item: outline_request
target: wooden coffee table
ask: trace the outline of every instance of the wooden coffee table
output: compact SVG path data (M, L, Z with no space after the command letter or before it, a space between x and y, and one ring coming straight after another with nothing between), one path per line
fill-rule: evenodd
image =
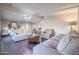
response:
M33 37L29 37L28 42L30 44L38 44L39 42L39 37L41 36L31 36Z

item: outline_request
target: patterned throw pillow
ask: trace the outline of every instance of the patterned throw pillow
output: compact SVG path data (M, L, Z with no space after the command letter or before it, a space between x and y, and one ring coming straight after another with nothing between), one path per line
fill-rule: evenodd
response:
M54 39L57 40L59 42L65 35L64 34L61 34L57 35L50 39Z
M44 46L56 49L57 43L57 41L55 40L50 40L52 39L48 40L42 43L43 46L44 44Z
M54 37L53 37L50 39L42 43L43 45L48 47L56 49L57 46L59 42L62 38L63 37L65 36L63 34L59 34L61 35L58 35Z

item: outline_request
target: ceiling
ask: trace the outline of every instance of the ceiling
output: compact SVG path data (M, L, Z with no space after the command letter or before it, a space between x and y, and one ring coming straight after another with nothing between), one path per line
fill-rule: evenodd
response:
M36 23L40 22L43 18L44 17L48 16L55 15L58 13L56 12L61 12L59 14L62 12L59 11L63 10L74 7L79 4L71 3L11 3L13 4L9 3L4 4L0 3L0 16L5 19L7 20L16 21L21 21L26 22L24 21L29 22ZM70 11L69 12L67 11L66 13L69 13Z

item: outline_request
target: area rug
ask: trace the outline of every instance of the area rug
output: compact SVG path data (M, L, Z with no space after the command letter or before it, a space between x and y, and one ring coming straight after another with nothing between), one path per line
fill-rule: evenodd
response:
M29 47L27 48L33 49L34 46L35 48L36 44L30 44L26 46Z

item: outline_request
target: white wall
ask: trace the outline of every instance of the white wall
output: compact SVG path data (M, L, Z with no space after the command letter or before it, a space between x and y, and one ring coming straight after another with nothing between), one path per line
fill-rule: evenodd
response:
M0 19L0 40L1 38L1 17Z
M2 19L1 24L1 29L8 28L8 26L10 23L10 21L7 21Z
M63 33L67 33L68 31L68 26L67 22L68 20L72 20L75 19L76 21L76 15L74 14L69 14L65 15L60 15L56 16L46 17L38 24L36 24L37 26L42 27L42 31L43 30L50 28L48 29L53 28L54 28L54 29L56 33L56 34Z
M1 17L0 19L0 35L1 33Z
M47 17L49 18L45 18L42 22L41 20L40 25L42 28L42 30L48 29L52 29L53 28L55 30L56 34L61 33L65 33L66 31L66 26L67 28L66 23L66 22L62 20L58 19L60 18L52 17Z
M78 31L79 33L79 6L77 12L78 12L77 15L77 21L78 27L77 25Z

